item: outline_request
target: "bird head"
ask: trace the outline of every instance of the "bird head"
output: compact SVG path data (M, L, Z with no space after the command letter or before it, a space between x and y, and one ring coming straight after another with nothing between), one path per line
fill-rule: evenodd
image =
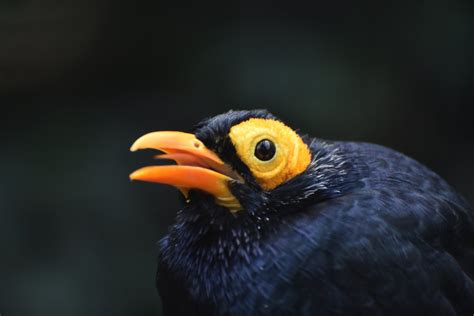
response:
M147 166L134 172L130 175L131 180L136 180L166 184L175 186L184 194L188 205L194 209L217 210L234 216L249 215L266 218L269 213L283 213L285 209L295 210L318 192L323 192L333 174L330 170L336 170L337 154L324 155L324 145L316 151L313 147L313 140L300 135L266 110L254 110L252 111L231 111L204 120L196 126L193 134L173 131L162 131L149 133L137 139L131 147L131 151L146 149L155 149L164 153L155 157L159 159L175 160L176 165ZM316 164L325 157L329 157L332 163Z

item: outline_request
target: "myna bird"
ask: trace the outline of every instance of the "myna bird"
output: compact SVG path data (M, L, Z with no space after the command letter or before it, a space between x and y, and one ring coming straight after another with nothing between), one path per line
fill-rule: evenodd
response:
M414 160L396 151L377 145L365 143L327 141L302 135L265 110L232 111L204 120L196 126L193 134L178 132L153 132L140 137L131 147L132 151L150 148L164 152L156 158L173 160L178 164L145 167L132 173L130 179L174 185L185 195L184 204L168 234L159 243L157 284L165 315L470 315L474 314L474 210L448 184L432 171Z

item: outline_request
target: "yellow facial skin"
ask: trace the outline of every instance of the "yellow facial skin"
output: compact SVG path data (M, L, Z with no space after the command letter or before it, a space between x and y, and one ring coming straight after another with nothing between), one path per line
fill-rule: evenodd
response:
M229 136L241 161L246 164L259 185L265 190L270 190L291 179L306 170L311 160L311 153L309 149L296 132L281 122L271 119L253 118L235 125L231 128ZM272 159L265 161L258 159L255 155L255 148L258 143L265 138L273 142L276 148L276 152Z

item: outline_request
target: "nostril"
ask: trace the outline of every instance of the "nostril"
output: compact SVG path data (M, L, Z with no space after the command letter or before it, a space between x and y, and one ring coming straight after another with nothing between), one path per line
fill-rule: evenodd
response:
M194 142L194 147L196 148L200 148L200 143L198 142Z

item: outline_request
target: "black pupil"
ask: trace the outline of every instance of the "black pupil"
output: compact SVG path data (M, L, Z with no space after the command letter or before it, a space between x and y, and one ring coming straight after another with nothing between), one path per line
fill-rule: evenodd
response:
M266 139L259 141L256 146L254 154L259 160L266 161L272 159L275 154L276 150L275 146L273 142L267 139Z

